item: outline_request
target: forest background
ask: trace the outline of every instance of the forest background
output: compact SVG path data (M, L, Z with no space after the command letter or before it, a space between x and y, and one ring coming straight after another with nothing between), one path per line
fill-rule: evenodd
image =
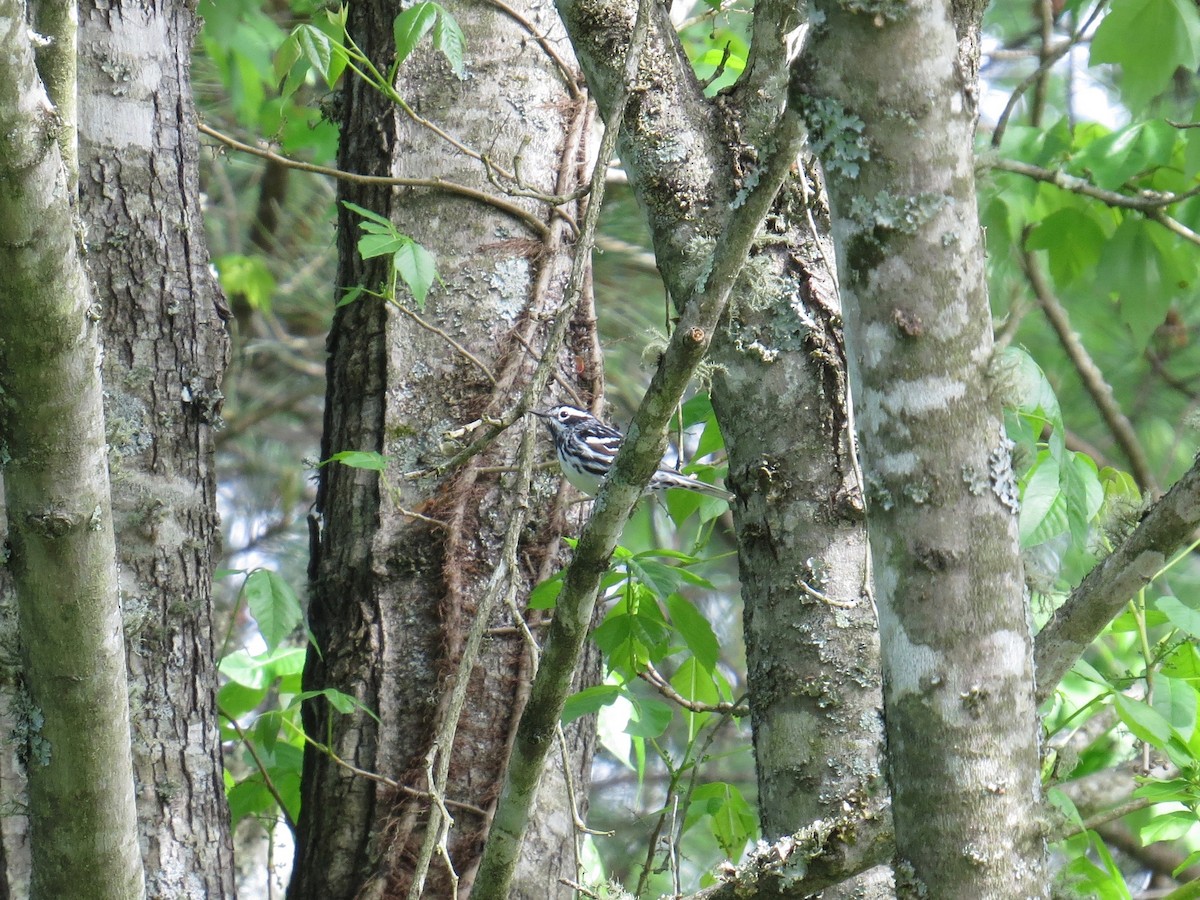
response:
M171 8L174 41L177 105L139 95L142 78L112 62L135 39L81 41L80 72L99 71L116 108L80 101L78 161L56 127L64 185L81 192L92 299L79 307L105 328L105 400L130 686L133 733L137 848L101 855L143 872L154 896L276 895L355 896L361 891L448 896L458 878L492 877L474 816L495 817L503 764L472 781L448 754L372 750L455 698L451 664L475 645L512 639L510 686L523 700L532 673L527 647L541 644L586 507L561 494L547 442L510 402L550 359L556 386L521 403L596 402L606 421L629 424L666 349L696 261L661 236L643 161L612 166L604 179L591 271L572 270L571 247L588 245L582 186L605 153L597 121L561 111L584 96L566 38L545 16L488 4L519 36L452 4L332 12L323 5L204 0L191 64L192 118L185 67L191 12ZM1101 897L1191 897L1200 876L1197 600L1192 483L1200 359L1194 342L1200 147L1200 13L1184 0L1018 4L999 0L983 14L979 128L973 156L995 343L987 401L1002 405L1021 504L1016 526L1032 625L1039 629L1065 601L1107 605L1062 683L1040 683L1040 757L1019 762L1048 804L1015 831L1050 843L1054 890ZM789 624L811 650L810 663L747 666L746 641L770 660L779 621L743 616L739 582L771 581L753 530L783 523L687 495L640 503L601 579L606 593L587 668L601 679L566 699L562 792L591 831L568 826L556 852L530 841L525 864L591 897L696 891L788 853L754 843L796 833L805 861L792 888L882 897L914 888L881 864L891 859L879 759L878 684L871 598L864 591L860 509L941 508L947 530L970 528L934 498L946 487L932 456L923 457L900 493L846 465L844 385L863 375L835 359L775 408L740 390L735 354L821 359L840 342L832 259L851 263L839 280L870 307L836 214L874 236L881 259L943 215L929 192L898 198L876 190L870 167L887 153L886 126L861 110L810 101L805 161L794 171L771 166L772 151L798 150L778 109L758 123L761 154L744 153L722 190L732 210L752 206L759 180L790 178L742 279L774 284L790 277L760 261L802 231L804 282L818 285L792 308L805 338L773 344L746 296L673 421L674 440L702 478L723 474L738 494L783 499L798 483L832 509L847 558L810 552L780 565L810 619ZM62 571L50 552L38 583L29 529L54 545L59 520L29 496L19 402L4 408L10 531L18 587L5 583L13 754L4 762L4 858L8 896L25 896L48 815L23 771L59 760L39 722L37 624L14 597ZM182 253L168 237L138 265L118 258L130 232L103 204L123 161L100 123L140 105L180 135L180 214L159 216L166 232L204 228L204 240ZM768 3L672 7L669 20L713 110L757 88L782 107L786 88L761 74L771 41L754 24L796 22ZM383 636L323 613L376 577L412 599L428 584L416 546L438 547L430 596L464 601L468 620L492 594L507 602L481 636L441 608L422 676L407 684L427 705L388 711L380 694L406 682L387 615L420 632L403 606L381 616ZM779 697L872 720L825 734L840 750L752 739L749 713L783 733L770 708ZM544 264L551 300L581 288L564 351L523 330L553 317L511 296L518 259ZM155 331L166 315L198 338L181 360L120 349L121 320ZM447 101L437 85L519 78L529 108L466 91ZM368 442L346 438L374 396L411 404ZM511 61L536 43L570 89L557 99ZM483 502L444 463L506 427L469 476L495 486ZM354 544L329 532L361 525L353 501L333 518L338 477L378 506ZM904 4L839 5L878 33L903 30ZM531 109L565 117L539 126L565 164L554 170L531 135L509 134ZM939 328L930 314L891 305L890 329L914 341ZM950 432L916 418L917 445L959 467ZM471 190L512 221L475 244ZM747 435L781 423L783 449L745 465ZM484 404L429 385L467 372L495 394ZM494 494L529 502L529 535L506 529ZM647 86L593 86L606 119ZM13 301L5 364L17 371L26 311ZM918 544L913 560L927 570L954 569L957 558ZM158 308L120 305L140 282L160 285ZM812 789L823 775L772 776L808 765L838 771L838 790ZM564 11L589 80L607 76ZM41 49L38 75L62 111L61 79ZM985 675L959 692L967 710L990 703ZM507 717L488 734L507 751L523 740ZM794 455L845 482L788 475ZM822 655L840 632L861 669ZM155 486L154 477L187 470L200 489ZM39 32L59 33L50 4L31 6ZM528 354L481 356L519 332ZM162 575L181 546L190 587ZM933 888L935 896L962 896L970 871ZM834 193L831 213L809 151L822 159ZM162 257L194 288L173 298ZM478 330L447 294L483 305ZM975 239L958 234L945 248L969 260ZM406 122L389 142L371 132L390 117ZM793 409L825 402L812 429ZM1003 463L978 493L1002 495ZM810 72L807 97L838 94ZM1087 573L1113 550L1119 574ZM377 673L360 664L359 649L388 661ZM205 242L224 300L207 285ZM173 745L188 775L165 775ZM431 801L457 838L424 817ZM358 815L362 832L343 841L338 829ZM398 350L353 342L384 333ZM897 55L896 71L918 71L922 60ZM29 108L0 98L8 122ZM957 417L951 398L920 400ZM910 117L902 143L927 134ZM622 163L639 151L632 135L619 150ZM155 210L153 186L131 205ZM982 842L981 857L1016 858ZM460 289L474 280L488 301Z

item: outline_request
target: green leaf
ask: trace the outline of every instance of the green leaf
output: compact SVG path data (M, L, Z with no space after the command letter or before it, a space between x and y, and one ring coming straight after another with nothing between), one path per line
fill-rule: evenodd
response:
M603 684L586 688L568 697L565 702L560 722L565 725L583 716L597 712L603 707L611 705L621 695L621 690L617 685Z
M302 24L293 31L301 53L331 88L336 80L333 69L334 52L329 36L313 25Z
M1096 214L1091 214L1072 207L1067 207L1052 213L1041 221L1028 237L1027 244L1028 248L1047 250L1050 270L1056 285L1061 288L1069 286L1085 273L1090 274L1104 250L1108 235L1097 220Z
M326 699L335 710L342 714L350 714L360 709L377 722L381 722L377 714L355 697L332 688L320 689L322 690L305 691L295 695L289 705L289 709L297 706L307 700L320 697Z
M1161 119L1147 122L1136 122L1091 141L1072 159L1072 168L1088 174L1097 186L1110 190L1117 190L1141 175L1154 170L1172 158L1176 141L1180 139L1177 130Z
M651 590L659 599L664 599L670 594L678 589L683 580L678 569L650 559L640 558L632 558L626 564L632 576Z
M638 698L633 701L634 709L634 714L626 728L626 732L631 736L652 739L659 737L665 732L674 715L674 707L664 701L653 698Z
M464 76L464 65L465 37L455 18L444 8L438 5L438 15L433 35L433 45L436 50L442 53L449 63L454 74L461 80Z
M288 647L266 652L254 658L244 650L236 651L223 657L217 666L221 675L244 686L256 689L265 689L276 681L290 675L299 675L304 669L306 650L301 647Z
M429 289L438 276L434 257L423 247L414 241L409 240L406 244L398 248L394 253L393 264L398 274L411 291L418 310L424 310L425 302Z
M1063 429L1061 410L1057 396L1041 368L1025 350L1010 345L999 355L998 368L1003 374L1004 381L1013 394L1008 399L1022 415L1035 421L1040 432L1042 424L1047 424L1060 435Z
M1085 547L1090 528L1090 524L1103 504L1104 495L1095 463L1086 454L1067 451L1060 469L1062 490L1067 518L1073 541L1079 547Z
M257 774L231 786L226 793L231 819L231 827L235 828L240 821L249 816L256 816L269 814L277 808L275 799L262 781L261 776Z
M719 693L712 670L702 667L695 656L689 656L682 663L670 679L670 684L686 700L711 706L719 702ZM692 742L713 714L705 711L695 711L684 708L682 712L687 725L687 740Z
M246 256L238 254L226 254L213 260L221 286L227 295L242 295L253 309L261 311L269 311L271 299L276 287L276 281L267 264L266 260L259 256Z
M712 627L708 621L695 607L691 602L677 593L668 595L666 600L671 622L679 632L696 660L710 674L719 658L720 646Z
M1176 840L1185 836L1200 822L1195 813L1183 810L1157 812L1153 817L1138 829L1139 838L1144 846L1155 842Z
M228 717L238 719L257 709L266 697L268 688L264 685L260 687L250 687L231 679L219 689L217 701L219 711Z
M1188 277L1173 254L1164 255L1149 229L1160 226L1132 217L1126 217L1112 236L1095 270L1096 291L1116 299L1121 320L1133 333L1135 344L1129 351L1140 352L1166 315L1172 301L1187 291Z
M349 201L342 201L343 206L361 217L384 227L390 230L394 230L394 226L392 222L386 218L374 212Z
M337 462L352 468L367 469L381 472L385 471L390 458L375 451L355 451L348 450L337 452L327 459L320 462L317 467L322 467L331 462Z
M250 610L269 649L274 651L304 619L300 603L290 585L275 573L265 569L259 569L249 575L243 589Z
M1133 734L1141 740L1156 746L1164 745L1170 738L1170 723L1156 711L1143 702L1131 699L1119 694L1114 694L1114 704L1119 716Z
M562 569L549 578L539 583L531 590L528 600L528 608L532 609L543 610L554 608L562 588L564 573Z
M357 245L358 252L364 260L384 256L391 256L397 253L412 242L409 237L393 232L388 234L369 233L360 238Z
M351 304L358 300L366 291L360 284L346 290L343 296L336 304L334 308L340 308Z
M740 856L747 842L757 835L757 821L753 810L735 785L724 782L711 782L698 787L692 794L692 807L711 817L712 832L723 852L732 860L736 861ZM690 809L688 819L693 817Z
M1154 604L1167 618L1173 625L1189 635L1200 638L1200 610L1176 597L1169 595L1165 595L1155 599Z
M1131 107L1141 107L1166 89L1177 67L1195 71L1200 60L1200 17L1191 0L1113 0L1110 11L1099 24L1091 43L1090 64L1109 63L1120 65L1122 72L1120 84L1122 94Z
M1022 547L1036 546L1066 531L1068 527L1066 505L1060 486L1060 471L1058 463L1047 451L1043 451L1027 477L1022 495L1019 519L1019 533Z
M647 661L661 658L666 654L668 646L668 630L653 596L647 587L634 583L628 588L626 597L613 606L603 621L593 632L593 639L608 658L609 668L631 678L644 667Z
M393 25L393 33L396 51L395 64L402 63L412 52L423 37L433 26L438 15L438 5L432 2L420 2L401 12L395 19Z
M1185 739L1191 737L1196 730L1198 699L1196 687L1181 679L1159 674L1154 677L1154 690L1151 705L1168 721L1175 732Z

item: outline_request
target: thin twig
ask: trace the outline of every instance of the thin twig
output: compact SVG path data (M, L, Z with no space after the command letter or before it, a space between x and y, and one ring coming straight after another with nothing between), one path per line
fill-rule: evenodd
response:
M710 704L688 699L682 696L651 663L647 663L645 670L638 672L638 676L654 687L663 697L692 712L701 713L711 713L741 717L749 714L749 707L740 702L734 703L723 701L716 704Z
M265 764L258 754L253 742L248 740L244 730L234 717L220 710L219 713L232 727L249 752L266 788L276 802L283 818L294 839L297 832L296 824L292 819L285 802L272 780Z
M497 382L495 377L486 365L441 328L426 321L409 308L399 303L392 304L422 328L441 337L465 358L475 365L485 376L492 385L496 386Z
M475 612L475 618L468 633L443 712L439 717L433 746L443 748L438 756L436 772L431 768L429 772L429 789L439 797L444 789L449 773L453 744L467 696L471 672L477 661L480 647L487 632L491 614L501 597L508 598L515 595L518 575L517 549L529 508L528 497L532 475L535 439L533 429L527 429L523 435L518 453L518 474L509 505L509 521L499 559ZM425 838L416 861L409 900L419 900L432 854L435 848L445 856L448 867L450 862L445 846L445 830L448 826L443 807L432 807L429 813ZM457 885L457 876L451 867L452 878Z
M1081 42L1089 29L1108 4L1100 2L1092 12L1085 24L1068 39L1047 52L1044 43L1039 56L1041 60L1037 69L1026 78L1015 88L998 120L992 136L992 147L999 147L1011 116L1017 104L1026 91L1041 79L1044 72L1070 51L1072 47Z
M581 95L581 88L575 72L557 51L549 39L527 18L502 0L487 0L490 4L504 13L524 28L538 43L542 49L559 70L569 94L572 99L579 99Z
M432 801L433 797L430 792L417 789L399 782L389 777L357 767L341 758L328 746L315 741L302 730L293 726L295 731L306 743L325 755L336 765L355 775L404 793L415 798ZM454 807L474 814L481 817L487 817L487 811L477 805L444 797L443 802L449 807ZM285 723L292 725L286 718Z
M434 789L431 794L439 814L437 817L432 816L427 828L436 833L436 848L447 869L451 884L452 900L458 900L459 875L455 870L448 851L448 843L449 829L453 826L454 821L447 808L440 790ZM434 757L437 753L438 747L434 743L426 757L426 779L431 786L436 784L434 773ZM411 900L419 900L422 889L414 885L414 891L409 891ZM451 748L447 747L443 755L449 757ZM421 878L422 886L424 879L423 872Z
M1022 248L1022 264L1038 302L1088 393L1129 462L1134 477L1142 491L1157 497L1161 492L1143 448L1131 423L1115 400L1112 390L1100 369L1071 327L1067 313L1047 283L1036 258L1032 251Z
M239 152L258 157L296 170L309 172L353 183L397 186L441 190L487 204L519 219L543 240L548 234L548 226L535 215L516 204L479 190L442 178L408 178L360 174L292 159L267 148L257 147L237 140L199 121L196 126L200 132Z

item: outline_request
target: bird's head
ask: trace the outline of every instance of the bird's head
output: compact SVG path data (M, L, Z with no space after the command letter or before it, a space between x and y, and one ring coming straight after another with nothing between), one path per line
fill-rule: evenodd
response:
M566 431L575 426L593 421L594 417L588 412L566 404L560 404L545 410L530 410L531 414L541 417L553 435Z

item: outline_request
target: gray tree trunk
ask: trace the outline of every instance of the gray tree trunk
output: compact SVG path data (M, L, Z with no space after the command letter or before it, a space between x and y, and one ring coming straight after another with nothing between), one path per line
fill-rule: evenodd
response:
M137 840L125 671L102 401L98 318L80 253L81 230L71 203L73 178L59 150L59 121L35 68L23 3L0 1L0 181L6 186L0 201L0 382L8 557L16 588L22 656L21 680L14 702L28 784L33 896L69 897L85 886L90 897L129 900L143 897L143 878Z
M311 628L320 652L310 652L304 681L308 689L335 687L354 696L380 717L336 714L320 701L306 706L306 729L348 763L400 782L400 790L354 775L311 747L306 754L299 842L289 898L404 897L411 888L430 813L428 800L405 789L425 790L427 762L471 625L500 561L506 533L524 514L513 467L523 422L454 472L411 480L404 474L443 461L457 449L445 436L461 426L508 409L528 381L563 293L570 256L569 228L537 201L513 199L546 225L535 228L488 205L445 193L345 185L341 196L385 216L436 254L441 279L421 312L403 289L400 299L409 313L368 297L338 311L331 336L323 457L344 450L378 450L392 459L385 476L332 463L322 468L318 502L321 524L312 565ZM493 6L450 4L466 35L467 78L459 81L442 58L422 49L401 68L397 89L414 108L507 170L519 154L522 178L543 193L570 193L586 173L587 110L527 27ZM488 616L493 628L470 678L467 703L457 730L445 793L454 822L447 845L464 897L469 888L531 671L528 648L502 603ZM343 91L341 167L360 172L426 178L438 175L494 194L480 163L460 154L353 78ZM558 477L537 477L518 551L514 588L518 599L561 564L561 536L578 530L581 509L553 499ZM575 878L574 827L561 785L546 787L532 856L513 897L569 897L559 877ZM590 303L577 312L557 372L566 387L598 401L602 383ZM372 2L351 6L350 32L376 64L386 70L397 3ZM376 261L365 265L357 258L358 218L341 212L339 285L378 289L386 274ZM585 798L593 737L586 723L567 729L577 798ZM521 3L519 14L564 53L553 9L545 3ZM424 896L452 897L446 863L433 858ZM482 367L418 321L414 315L455 339Z
M714 342L712 395L729 451L730 479L742 499L733 505L745 607L747 651L762 827L769 839L792 833L818 819L862 817L812 865L829 884L887 859L886 800L880 761L882 733L877 641L869 590L863 504L848 431L847 375L826 215L796 180L784 189L769 228L731 300L726 332ZM619 151L648 219L659 265L672 296L683 297L707 263L707 250L727 220L729 204L769 150L788 81L784 36L796 23L790 5L765 3L756 8L752 62L738 88L717 103L705 99L663 13L657 9ZM615 1L598 14L595 6L562 1L559 5L578 54L603 109L625 62L611 47L627 45L634 5ZM856 886L860 896L886 896L888 879Z
M1017 494L999 407L987 377L992 335L976 203L972 144L977 111L979 5L923 2L889 13L853 13L835 3L817 4L824 17L806 54L809 128L824 144L838 246L866 481L882 646L888 750L896 835L898 888L906 895L936 897L1041 897L1047 892L1039 814L1038 721L1034 702L1030 636L1017 543ZM862 134L837 131L850 115L862 121Z
M198 189L198 146L189 80L189 60L196 23L193 4L168 2L152 5L119 3L80 7L79 109L81 211L87 231L90 268L104 332L104 370L113 501L125 618L138 814L148 893L158 898L217 898L234 896L233 863L217 715L211 581L219 540L213 446L228 339L217 310L218 290L209 271Z

